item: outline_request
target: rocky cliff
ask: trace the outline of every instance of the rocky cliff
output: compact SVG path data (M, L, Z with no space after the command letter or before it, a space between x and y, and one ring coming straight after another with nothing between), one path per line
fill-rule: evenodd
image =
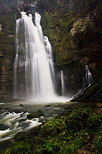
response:
M43 6L44 10L44 14L45 20L42 22L46 25L44 25L45 33L49 36L50 40L52 43L55 55L55 63L58 69L59 66L61 70L66 68L67 70L71 69L70 71L71 73L69 78L71 83L73 81L71 77L73 76L74 80L74 86L80 84L83 75L82 66L84 70L84 65L88 65L93 75L95 81L99 80L102 76L101 66L102 66L101 58L102 56L102 41L101 43L102 37L102 11L101 6L102 8L102 2L99 0L90 0L92 1L84 0L73 0L53 1L56 2L56 8L53 2L52 4L49 0L50 6L50 8L48 7L41 1L41 6ZM74 65L72 65L76 63L81 67L77 67ZM73 70L76 68L77 72ZM39 4L40 6L40 2L39 0ZM79 83L78 81L79 78Z
M19 8L20 10L34 13L38 9L42 15L42 24L44 31L44 35L48 35L53 47L55 64L57 75L63 69L65 77L66 86L73 90L80 89L82 86L82 78L85 73L84 65L88 65L93 75L95 81L102 77L102 73L101 69L102 63L101 59L102 55L102 8L101 10L102 4L101 0L89 0L91 1L85 0L0 0L0 95L5 96L12 94L13 84L13 66L15 54L15 19L19 16L18 12ZM35 7L36 4L36 9ZM59 81L59 77L58 78Z

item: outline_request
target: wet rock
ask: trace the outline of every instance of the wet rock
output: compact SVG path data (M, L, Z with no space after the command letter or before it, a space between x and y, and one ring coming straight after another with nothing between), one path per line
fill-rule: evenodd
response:
M4 130L8 129L8 126L4 125L5 124L0 124L0 130Z
M44 107L51 107L51 105L47 105Z
M20 107L24 107L24 104L20 104Z
M10 112L20 113L21 111L21 109L11 109Z
M14 138L16 142L17 141L21 141L27 139L29 136L29 132L20 132L16 134Z
M40 133L41 129L41 126L37 126L39 127L35 127L32 129L30 131L31 136L36 136Z
M6 148L9 148L7 147L11 146L11 142L9 141L3 141L5 142L0 142L0 154L3 154Z
M41 116L43 116L43 112L41 110L37 110L39 111L31 113L28 115L27 116L28 119L37 118Z
M40 122L44 123L45 121L45 119L42 115L39 119L39 123Z

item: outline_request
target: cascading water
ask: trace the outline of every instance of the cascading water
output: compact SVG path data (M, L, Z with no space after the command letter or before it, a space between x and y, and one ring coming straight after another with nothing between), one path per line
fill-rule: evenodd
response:
M93 78L88 66L86 64L85 67L85 76L83 76L83 86L81 90L79 90L79 92L73 97L75 97L82 94L85 90L86 89L92 85L93 83Z
M31 100L40 102L45 101L55 101L56 97L59 101L58 97L55 91L55 76L53 63L53 59L52 48L47 36L43 36L42 28L40 24L41 17L39 13L35 12L35 26L33 23L31 14L27 15L26 14L25 12L21 12L21 18L16 21L16 54L14 66L14 98L29 99L33 99Z
M61 72L61 95L64 96L65 94L65 88L64 75L62 69Z
M53 84L53 80L52 77L54 72L53 69L52 52L50 44L47 37L44 37L43 34L42 29L40 25L40 21L41 17L40 14L36 13L35 14L35 25L34 25L32 20L32 16L30 13L28 17L25 12L21 12L22 18L17 20L16 23L16 44L17 48L15 61L14 76L14 86L15 84L14 91L14 97L17 98L25 98L37 99L41 97L41 99L46 97L53 97L55 96L55 92ZM52 76L51 75L52 72Z
M84 89L90 86L91 86L91 85L93 82L93 78L88 66L86 64L85 69L86 72L85 77L83 77L83 87Z
M53 60L52 47L49 41L47 36L44 36L44 40L45 46L47 52L47 56L50 68L51 74L53 85L55 85L55 77L54 64Z
M0 113L0 142L1 142L5 141L14 137L14 135L21 131L24 132L28 130L34 128L32 127L36 127L42 124L41 121L40 123L38 118L37 118L29 120L27 119L27 115L30 114L26 112L26 113L23 112L19 113L11 112L13 113L7 112L3 112L5 113Z

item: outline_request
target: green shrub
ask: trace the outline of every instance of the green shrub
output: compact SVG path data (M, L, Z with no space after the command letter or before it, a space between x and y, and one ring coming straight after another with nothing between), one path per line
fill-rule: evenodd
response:
M49 135L53 135L51 136L55 135L60 132L64 129L66 128L66 126L63 118L59 119L54 119L50 120L43 125L42 127L41 134L44 136L46 136L46 134Z
M44 124L41 127L41 129L40 134L33 139L28 138L26 142L19 142L15 144L11 147L6 150L5 154L50 154L54 153L53 154L59 153L57 154L72 154L76 153L76 150L83 148L83 147L87 149L88 147L88 143L92 144L91 145L92 150L99 154L101 154L102 153L101 149L102 149L101 139L102 141L102 133L101 129L102 127L101 121L102 119L100 115L98 115L91 110L93 109L85 108L81 108L73 111L69 114L65 116L55 118L48 121Z
M6 154L27 154L31 153L30 146L31 148L30 144L22 142L19 142L15 144L9 148L8 147L5 153Z
M70 117L68 117L66 122L67 124L67 129L71 130L72 131L80 131L80 130L85 128L87 125L86 123L88 118L92 111L88 109L79 109L74 111L68 116Z
M102 154L102 127L101 125L100 129L96 134L94 138L93 142L95 149L96 153L98 154Z

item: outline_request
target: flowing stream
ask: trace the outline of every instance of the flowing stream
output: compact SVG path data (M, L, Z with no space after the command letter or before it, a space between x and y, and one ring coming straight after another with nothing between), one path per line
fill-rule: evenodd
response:
M2 142L9 139L13 138L15 134L16 134L21 131L23 132L28 131L28 130L34 128L32 127L36 127L42 124L41 121L40 123L38 118L30 119L32 120L27 119L27 115L30 113L26 112L25 113L23 112L18 113L12 112L6 112L8 111L5 112L0 114L0 142Z

